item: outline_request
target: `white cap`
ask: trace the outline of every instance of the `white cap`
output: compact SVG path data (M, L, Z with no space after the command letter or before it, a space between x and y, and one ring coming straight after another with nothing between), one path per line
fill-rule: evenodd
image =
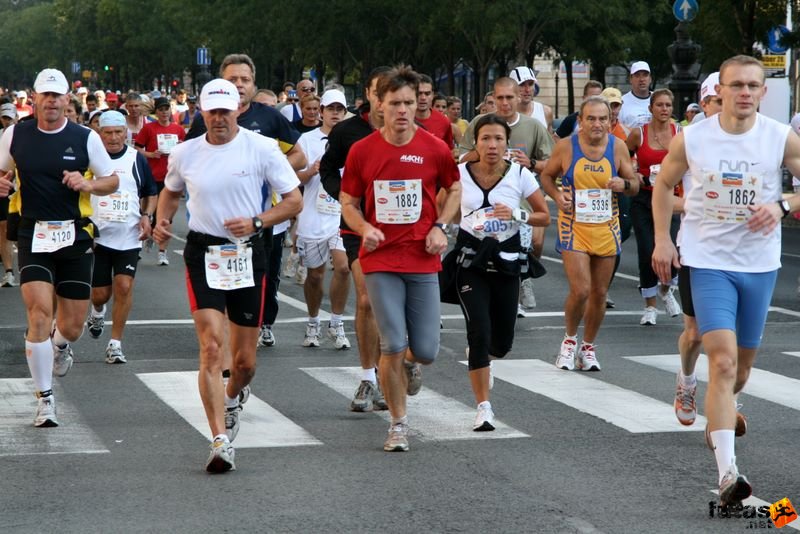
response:
M321 98L320 105L324 107L330 105L334 103L338 103L345 107L347 106L346 102L346 98L343 92L339 90L335 89L329 89L323 93Z
M103 116L102 115L104 111L100 109L96 109L89 113L88 123L89 122L90 123L94 117L94 116L99 115Z
M509 77L519 84L529 81L537 82L537 80L533 70L526 66L520 66L515 68L509 73Z
M17 91L15 95L16 98L27 98L28 94L24 91Z
M200 108L204 111L210 111L216 109L225 109L233 111L238 110L240 98L237 87L229 81L219 78L217 78L205 84L202 89L200 97Z
M696 103L691 103L686 107L686 112L692 111L697 112L701 112L702 110L700 106Z
M34 84L34 90L38 93L43 93L50 92L63 95L69 93L69 85L63 73L56 69L44 69L38 74Z
M635 61L631 66L630 70L630 74L634 74L640 71L645 71L649 73L651 72L651 70L648 63L644 61Z
M700 97L703 101L706 97L713 96L717 96L715 86L719 84L719 72L716 72L709 75L702 83L700 93Z
M800 135L800 113L796 113L792 118L790 122L790 124L793 130L799 135Z
M87 88L85 87L79 87L76 92L76 94L87 94L88 92Z
M99 128L108 127L117 127L121 126L125 127L127 126L125 116L121 113L114 110L103 112L99 120Z
M0 117L8 117L14 119L17 117L17 113L16 106L12 103L5 103L0 106Z

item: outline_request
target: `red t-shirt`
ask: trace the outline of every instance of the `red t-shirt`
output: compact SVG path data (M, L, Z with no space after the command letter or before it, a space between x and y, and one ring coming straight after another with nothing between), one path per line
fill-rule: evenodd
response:
M135 137L135 145L143 147L148 152L155 152L158 148L158 135L169 134L177 135L181 143L185 138L186 134L182 126L174 123L164 126L157 122L147 122ZM158 158L147 158L148 163L155 180L158 182L163 182L167 173L168 159L168 155L163 154Z
M403 146L396 146L387 142L378 130L352 145L346 161L341 186L341 190L352 196L363 199L365 220L384 233L385 239L372 253L362 247L359 254L361 267L364 273L378 272L433 273L441 270L440 256L428 254L425 249L425 239L436 220L436 195L438 188L449 188L460 177L450 150L442 140L419 127L412 140ZM417 222L402 224L379 223L376 217L375 183L380 180L386 188L403 188L407 180L422 180L421 211ZM379 193L379 197L386 205L386 197Z
M415 121L430 133L444 141L450 149L454 146L453 131L449 119L443 114L436 110L431 110L430 116L426 119L415 118Z

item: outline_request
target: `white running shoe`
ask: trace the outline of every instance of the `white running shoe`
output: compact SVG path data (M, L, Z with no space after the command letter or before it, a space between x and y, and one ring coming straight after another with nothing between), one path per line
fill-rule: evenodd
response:
M163 266L168 266L169 264L169 259L168 259L166 251L159 251L158 254L158 259L157 261L158 265Z
M206 471L212 473L223 473L227 471L236 469L234 461L235 457L235 452L233 447L227 437L216 437L210 446L211 452L206 464Z
M473 431L479 432L495 430L494 421L494 415L491 406L488 402L478 404L477 415L473 427Z
M290 253L289 257L287 258L282 272L282 276L286 278L290 278L295 277L297 272L297 268L299 264L299 255L296 253Z
M560 351L555 364L557 368L565 370L573 370L575 367L575 350L577 346L577 341L565 338L561 344Z
M240 404L234 407L226 407L224 416L227 438L232 442L236 437L240 428L239 417L242 408Z
M121 349L121 347L113 347L109 345L106 350L106 358L105 360L107 364L122 364L127 363L126 358Z
M319 347L320 345L319 335L320 325L317 323L307 323L305 336L301 346L308 347Z
M3 287L13 287L17 285L15 279L13 272L7 271L4 275L0 284Z
M697 388L696 384L691 387L686 387L682 384L680 371L677 378L676 390L674 402L674 408L677 419L683 426L690 426L695 422L697 414L696 405L696 392Z
M257 346L260 347L270 347L275 345L276 341L275 337L270 326L266 325L262 325L260 331Z
M665 292L659 291L659 295L664 304L667 314L671 317L676 317L682 313L682 309L674 294L675 288L671 285Z
M601 371L600 365L596 357L595 349L595 345L583 342L581 346L576 358L576 369L583 371Z
M349 349L351 345L348 338L346 337L343 323L339 323L338 325L334 327L329 323L327 331L327 336L333 340L336 348L340 350Z
M54 362L53 371L56 376L63 377L68 373L73 364L73 352L69 343L68 343L62 348L60 348L53 343L54 357Z
M640 320L640 325L651 326L656 325L657 317L657 311L655 307L647 306L649 307L645 307L644 312Z
M384 451L391 452L405 452L409 450L408 437L408 425L403 423L396 423L398 424L391 425L386 439L384 443Z
M37 409L34 421L34 426L43 428L46 427L55 427L59 425L56 416L56 410L54 397L51 393L50 395L37 398Z
M525 316L525 310L522 304L518 304L517 318L524 318Z
M735 463L735 457L733 461L726 471L719 486L719 493L720 503L723 507L734 505L740 505L743 500L749 497L752 493L752 488L747 478L739 473Z
M531 309L536 307L536 300L534 292L533 283L533 278L527 278L521 282L520 295L520 303L523 307L527 309Z

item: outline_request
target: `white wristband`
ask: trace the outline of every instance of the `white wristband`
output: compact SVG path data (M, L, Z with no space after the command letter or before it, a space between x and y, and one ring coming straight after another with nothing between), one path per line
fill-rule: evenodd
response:
M518 222L528 224L529 215L527 211L521 208L516 208L513 213L513 218Z

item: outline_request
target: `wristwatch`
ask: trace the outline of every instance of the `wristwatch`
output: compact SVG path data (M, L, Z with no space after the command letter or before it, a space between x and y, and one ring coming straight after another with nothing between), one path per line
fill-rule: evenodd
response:
M783 218L786 218L791 212L791 208L789 203L788 200L783 199L778 202L779 206L780 206L782 211L783 211Z
M432 225L435 227L437 227L444 232L445 230L446 224L437 222Z
M263 222L258 216L252 218L252 220L254 227L257 233L263 229Z

